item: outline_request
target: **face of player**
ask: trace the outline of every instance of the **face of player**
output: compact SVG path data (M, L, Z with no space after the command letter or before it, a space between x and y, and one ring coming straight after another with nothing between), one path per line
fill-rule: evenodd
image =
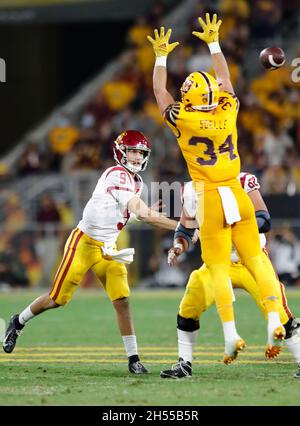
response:
M142 164L144 157L144 152L141 150L130 150L130 148L127 152L127 158L129 163L135 166L142 166Z

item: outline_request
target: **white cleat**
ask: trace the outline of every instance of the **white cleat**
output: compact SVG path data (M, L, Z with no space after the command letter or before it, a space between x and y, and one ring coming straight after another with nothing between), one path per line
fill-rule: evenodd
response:
M225 341L225 351L223 361L226 365L231 364L237 357L239 352L245 349L246 348L246 344L244 340L241 338L239 336L237 340L229 341Z
M286 332L285 333L285 329L282 325L278 325L275 329L271 330L268 329L268 344L266 350L265 355L267 359L273 359L279 355L281 351L281 347L282 347Z

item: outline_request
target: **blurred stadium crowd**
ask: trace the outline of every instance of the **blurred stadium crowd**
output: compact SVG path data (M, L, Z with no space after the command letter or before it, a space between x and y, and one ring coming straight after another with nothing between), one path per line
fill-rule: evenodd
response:
M73 174L94 171L100 174L103 169L112 165L112 144L117 135L126 129L139 129L150 139L153 149L148 169L143 176L146 182L183 182L189 180L185 164L173 135L163 122L154 99L152 87L153 53L146 36L162 25L163 19L168 11L163 1L157 1L145 16L137 18L127 35L128 48L123 53L120 59L122 65L119 71L100 87L86 105L73 116L61 113L46 140L27 143L13 170L0 163L1 185L0 196L3 202L1 208L2 232L0 238L0 282L20 286L30 286L41 283L48 279L57 262L57 254L61 249L67 232L78 220L67 199L57 200L52 193L44 193L40 198L38 208L29 214L22 202L22 194L8 192L4 190L6 182L49 173ZM168 87L176 99L180 98L179 88L187 75L194 70L212 71L208 48L190 33L199 27L197 18L207 11L212 12L217 11L222 21L220 37L222 49L228 62L234 87L241 103L238 122L239 146L243 170L258 176L263 194L300 194L300 84L295 84L291 78L292 69L288 64L274 73L248 66L252 46L280 45L283 38L293 41L293 31L299 20L299 7L294 0L222 0L211 2L201 0L185 29L185 36L180 35L180 45L168 59ZM300 285L300 243L295 233L288 228L274 230L269 247L280 277L288 284ZM148 286L166 285L164 265L160 263L161 255L170 243L167 234L153 250L154 254L143 268L144 276L136 269L132 270L133 282L142 278L141 285ZM175 286L184 286L189 267L195 267L199 261L198 251L194 249L194 254L187 255L169 283ZM47 267L40 259L46 251L48 258ZM175 28L171 41L177 41ZM123 239L128 243L128 236L125 231ZM34 238L32 231L34 223Z

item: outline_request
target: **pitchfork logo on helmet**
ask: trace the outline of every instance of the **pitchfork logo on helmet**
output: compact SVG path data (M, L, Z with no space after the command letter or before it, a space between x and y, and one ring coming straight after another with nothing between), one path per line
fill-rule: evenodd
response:
M194 72L187 77L183 84L181 88L182 102L187 106L191 106L194 110L207 111L212 110L218 106L219 94L219 87L217 82L215 78L211 75L205 72Z
M150 143L147 139L141 132L132 130L128 130L120 134L114 142L113 152L115 161L120 164L126 168L133 173L137 173L146 169L149 158L151 151L151 147ZM141 164L134 164L128 161L128 150L138 150L143 151L144 156Z

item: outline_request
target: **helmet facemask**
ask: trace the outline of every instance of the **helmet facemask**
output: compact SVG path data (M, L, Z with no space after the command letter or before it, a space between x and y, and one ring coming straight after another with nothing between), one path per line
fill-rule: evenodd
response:
M151 150L142 145L139 148L138 144L137 146L133 148L131 147L127 147L123 145L115 144L114 151L114 159L120 164L131 172L133 173L137 173L146 169L149 159L151 151ZM128 159L128 151L135 151L133 150L138 150L143 151L143 155L144 157L141 163L142 164L134 164L130 161ZM118 153L119 155L116 154Z

